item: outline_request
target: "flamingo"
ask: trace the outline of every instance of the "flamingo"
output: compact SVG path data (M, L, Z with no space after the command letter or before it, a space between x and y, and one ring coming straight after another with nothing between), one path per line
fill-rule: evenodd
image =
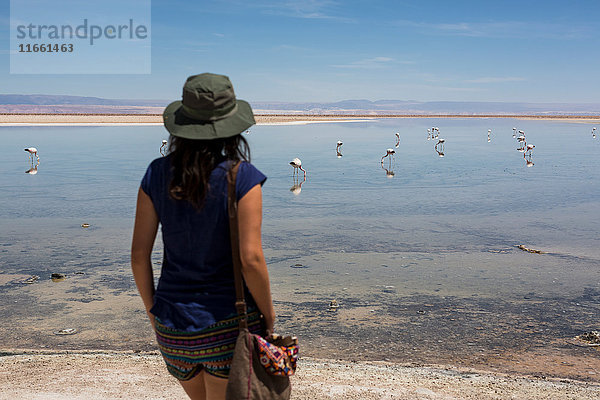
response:
M427 139L428 140L430 140L432 135L431 133L432 131L431 129L427 129L428 134Z
M33 147L28 147L30 148L25 148L24 151L28 152L30 157L33 163L33 157L35 156L39 162L39 157L37 148Z
M595 138L596 138L596 132L595 134L596 128L597 127L593 127L592 130L592 137Z
M166 146L168 142L168 141L163 139L162 142L162 144L159 150L160 154L163 156L167 155L166 154L165 152L166 150Z
M527 144L526 146L526 150L529 151L533 150L535 147L535 145L531 144Z
M298 169L302 170L304 173L304 177L306 177L306 170L303 169L301 164L301 160L300 159L296 157L289 163L294 169L294 175L298 170Z
M513 138L516 138L516 133L517 129L514 127L512 128L513 132Z
M491 142L491 138L490 137L491 133L491 129L488 129L488 142Z
M395 150L391 148L389 148L386 150L386 154L381 158L381 163L383 163L384 158L388 157L389 156L393 156L395 154Z
M397 148L399 147L400 139L400 134L398 133L395 134L396 138L396 142L395 147Z

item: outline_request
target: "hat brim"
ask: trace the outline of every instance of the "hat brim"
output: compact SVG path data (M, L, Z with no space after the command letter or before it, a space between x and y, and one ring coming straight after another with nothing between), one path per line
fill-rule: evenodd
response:
M171 135L188 139L207 140L230 137L242 133L256 123L250 106L245 100L237 100L237 111L225 118L213 121L200 121L186 116L182 111L182 101L175 101L169 104L163 113L163 119L164 125Z

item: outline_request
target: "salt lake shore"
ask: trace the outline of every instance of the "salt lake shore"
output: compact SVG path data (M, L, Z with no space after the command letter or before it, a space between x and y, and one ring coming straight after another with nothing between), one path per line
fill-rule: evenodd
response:
M401 115L382 114L378 115L368 114L349 115L345 114L325 114L321 115L311 114L256 114L256 120L258 125L283 124L298 124L324 122L350 122L386 118L511 118L524 119L547 120L567 122L600 122L600 115L577 116L569 115L553 115L549 116L531 115L440 115L421 114ZM0 113L0 125L14 125L47 124L51 125L78 124L137 124L162 125L162 114L4 114Z
M548 379L541 377L514 376L470 369L441 366L410 366L379 362L351 362L302 358L299 363L297 374L292 379L293 391L292 400L343 399L557 399L600 399L600 385L565 379ZM185 399L184 392L173 378L168 375L159 354L154 352L143 353L100 351L43 351L6 351L0 353L0 399L62 400L159 399Z

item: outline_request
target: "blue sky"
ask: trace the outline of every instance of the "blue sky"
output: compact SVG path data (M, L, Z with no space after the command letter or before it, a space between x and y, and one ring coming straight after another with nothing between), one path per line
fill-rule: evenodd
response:
M599 72L600 1L511 1L433 1L373 0L369 1L291 0L152 1L152 73L148 75L18 75L9 73L9 0L0 0L0 93L85 95L112 98L175 99L181 97L181 87L187 76L203 72L223 73L231 77L239 97L251 101L333 101L345 99L388 99L430 101L599 102L600 86Z

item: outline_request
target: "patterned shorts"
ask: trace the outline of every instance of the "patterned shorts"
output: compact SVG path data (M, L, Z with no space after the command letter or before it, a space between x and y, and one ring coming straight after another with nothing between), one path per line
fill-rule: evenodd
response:
M159 319L155 319L156 334L158 345L167 366L168 371L179 380L189 380L196 376L204 369L212 375L223 378L228 378L236 341L239 331L239 316L219 321L200 331L190 332L181 331L167 327L161 324ZM260 315L257 310L248 314L248 326L251 333L262 334Z

